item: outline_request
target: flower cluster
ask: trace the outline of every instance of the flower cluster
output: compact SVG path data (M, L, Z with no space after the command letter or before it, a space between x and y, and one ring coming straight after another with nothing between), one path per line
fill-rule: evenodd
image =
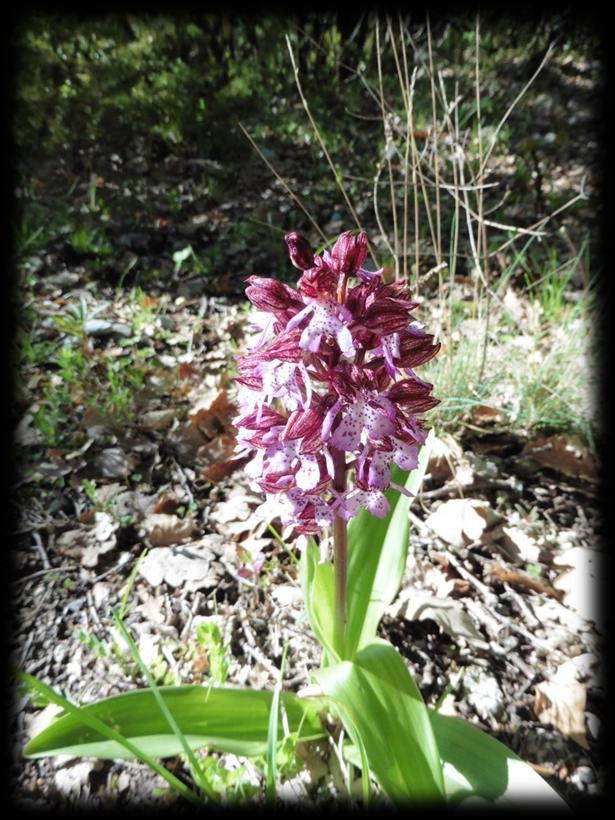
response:
M304 533L313 533L331 524L336 516L348 521L363 507L382 518L390 509L384 491L395 484L391 481L391 463L408 472L416 467L418 449L427 435L420 415L438 403L431 395L432 385L422 380L413 370L439 352L432 335L425 334L409 312L416 307L403 280L384 284L381 271L370 271L363 267L368 252L367 235L344 232L330 250L316 256L306 240L295 232L285 236L292 264L302 272L297 290L270 278L250 276L246 294L256 310L252 313L256 336L249 351L238 358L241 410L234 422L238 430L238 451L255 455L246 467L248 474L268 496L268 513Z

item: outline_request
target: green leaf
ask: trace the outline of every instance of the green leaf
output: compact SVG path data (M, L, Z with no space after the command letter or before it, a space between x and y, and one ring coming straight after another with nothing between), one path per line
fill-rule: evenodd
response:
M179 271L182 265L186 260L192 256L194 252L192 246L188 245L182 249L175 252L172 257L173 261L175 265L175 274Z
M348 526L348 620L345 657L352 658L356 651L372 641L376 634L378 625L386 608L393 600L399 589L406 564L409 541L409 528L408 511L411 500L395 490L389 490L386 494L392 509L384 519L379 519L364 509ZM415 495L420 487L426 469L433 436L432 431L421 449L417 468L406 477L396 466L392 470L392 479L399 484L404 484L407 490Z
M211 801L218 802L218 797L213 787L202 768L185 736L164 699L150 671L141 657L137 646L120 616L119 608L113 610L113 616L115 624L129 647L131 654L147 681L148 685L161 712L188 760L192 776L195 781Z
M93 717L112 727L137 747L152 757L174 756L184 751L158 706L151 690L145 689L114 696L79 708L78 713L61 716L27 744L24 753L28 758L63 754L104 758L134 758L125 748L81 722L79 714ZM244 756L257 756L266 754L269 718L272 699L272 692L226 688L210 688L194 685L159 687L159 691L191 748L207 747ZM300 740L314 739L325 735L318 715L322 702L301 699L290 693L283 693L282 699L291 732L297 732Z
M280 699L282 692L282 685L288 645L288 643L285 643L278 677L273 692L269 718L267 740L266 767L266 798L268 803L271 804L275 803L277 783L277 764L276 760L279 731L279 711Z
M315 636L326 652L336 660L340 660L340 654L335 645L334 627L334 575L333 564L329 562L320 563L320 550L311 538L302 554L301 559L300 574L305 605L309 623Z
M363 744L370 769L387 795L396 802L412 800L439 802L444 799L444 784L439 754L426 706L400 655L392 645L382 640L378 640L361 649L352 661L344 661L316 672L313 676L331 700L331 708L338 713L350 737L357 746Z
M500 803L515 801L535 801L541 805L565 806L564 801L532 768L501 743L461 718L446 716L430 710L429 716L443 763L446 792L451 802L459 802L470 796Z
M79 725L85 725L100 736L109 739L120 749L125 751L123 756L140 760L161 776L176 791L190 802L201 804L200 799L189 787L177 778L156 760L150 757L146 752L134 745L113 726L109 726L93 714L84 714L76 707L50 687L32 676L22 672L17 672L18 677L25 683L28 688L45 697L49 703L53 703L62 707L67 715L76 719Z

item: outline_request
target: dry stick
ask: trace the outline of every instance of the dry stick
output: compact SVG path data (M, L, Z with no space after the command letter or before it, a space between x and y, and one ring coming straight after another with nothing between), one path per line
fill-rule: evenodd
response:
M484 218L484 191L480 186L483 179L483 157L480 84L480 38L479 15L477 14L476 23L475 46L475 83L478 149L479 171L477 178L479 188L476 194L477 202L479 237L479 248L482 253L482 265L486 269L487 251L487 230ZM478 382L481 384L485 369L491 309L491 300L488 288L486 294L486 314L481 357L478 374ZM485 279L488 279L488 273L485 269Z
M470 215L471 210L469 206L468 195L468 191L472 189L466 185L464 176L463 167L465 160L465 154L459 136L458 107L455 105L455 124L451 129L454 135L454 150L452 158L453 169L458 168L459 180L460 184L456 186L456 190L463 192L463 203L466 216L466 222L470 244L472 258L480 278L485 288L488 288L488 283L485 278L480 263L479 255L474 237ZM446 116L450 124L450 115L448 115L448 105L445 94L444 96ZM457 98L458 84L456 83L455 93ZM457 198L455 197L456 204L457 206ZM442 87L444 93L443 82Z
M434 173L436 184L436 235L437 239L436 252L436 263L440 265L441 259L441 233L440 210L439 185L438 140L438 132L436 112L436 94L433 67L432 42L429 15L427 15L427 32L428 52L432 106L433 140Z
M413 161L418 176L432 243L434 249L437 248L437 241L432 220L430 200L426 189L425 180L421 165L421 158L417 156L416 142L414 136L414 124L412 115L411 122L411 134L413 153ZM411 104L410 110L413 116L413 88L417 70L416 65L413 72L412 85L412 89L409 89L409 97ZM419 244L417 235L416 268L416 277L418 282L419 271L418 268L418 250ZM408 31L407 26L404 25L404 30L410 42L413 46L413 41ZM405 39L404 42L404 61L406 64L405 45ZM432 123L432 127L436 128L436 123ZM415 213L415 223L416 221L416 211ZM413 179L413 184L416 184Z
M51 564L44 547L42 540L38 531L34 531L32 534L34 541L34 545L41 558L44 568L47 570L52 569Z
M527 232L533 229L544 227L547 223L557 215L573 205L578 201L587 199L587 196L584 190L584 177L581 183L581 189L578 194L571 198L568 202L561 206L550 214L533 224L523 232ZM517 237L515 236L507 240L494 251L493 250L492 255L499 253L505 249L511 244L516 241Z
M338 60L338 65L350 72L360 79L369 94L377 105L379 104L379 98L377 92L365 77L363 73L347 63ZM328 54L327 50L310 35L300 27L295 25L294 28L298 32L316 48L322 52ZM391 106L389 112L395 113ZM380 119L380 117L374 117L373 119ZM367 117L362 117L366 119Z
M456 270L456 264L459 242L459 230L460 202L458 198L455 198L454 219L454 231L451 244L449 263L449 299L448 322L448 338L451 339L452 335L453 293L453 287ZM459 128L458 109L456 106L453 132L454 145L457 143L459 135ZM455 185L459 187L459 179L456 165L453 161L453 177ZM449 355L448 359L449 365L448 376L450 380L450 369L452 365L452 357ZM455 93L457 97L458 91L458 82L456 82Z
M307 100L304 95L299 77L298 67L296 63L289 36L287 34L285 37L293 69L295 81L297 86L302 103L322 150L333 173L337 185L359 230L363 230L362 226L350 199L349 198L344 187L339 178L337 171L315 121L311 113ZM368 246L370 254L375 265L379 268L375 255L371 246L368 240Z
M482 175L494 149L501 129L514 109L541 71L551 55L554 45L550 44L540 64L532 76L513 101L501 119L493 134L489 148L487 151L478 174Z
M410 101L408 98L408 83L407 64L404 51L404 60L405 76L402 72L395 44L395 39L389 19L387 19L387 23L403 101L406 114L406 125L403 182L403 245L402 256L405 276L407 280L407 258L408 254L407 250L408 216L408 169L409 165L408 161L410 150L410 132L411 128L410 109ZM400 22L400 43L403 39L403 35Z
M280 175L266 158L253 139L240 121L239 126L242 131L263 161L275 177L283 186L308 218L324 242L327 242L327 237L286 181Z
M392 256L395 256L395 251L390 242L381 220L378 204L378 186L382 170L384 166L384 156L379 162L377 166L373 182L373 192L374 212L377 224L381 234Z
M420 253L420 229L419 206L417 179L417 168L419 168L419 161L414 134L413 110L414 96L414 91L417 74L416 66L413 71L409 86L408 85L408 78L406 52L404 47L403 55L404 59L404 67L406 82L408 88L409 110L408 118L409 124L409 129L412 157L412 174L414 218L415 252L415 277L417 284L419 279Z
M412 107L414 99L414 87L417 72L416 65L412 73L412 79L408 80L408 58L406 52L406 42L404 38L402 19L399 14L399 39L401 44L404 67L404 101L406 105L406 151L404 155L404 264L407 264L407 238L408 234L407 221L408 183L408 155L412 150L412 187L414 211L414 239L416 274L416 280L418 284L419 266L419 193L416 184L416 144L414 140L414 124L412 120Z
M392 166L389 149L389 147L393 142L390 127L387 127L387 116L385 112L382 73L380 39L380 24L377 18L376 25L376 45L379 85L381 109L382 120L385 140L385 155L387 163L389 179L391 202L394 236L394 252L395 268L396 278L399 273L399 241L397 223L397 209L396 205Z

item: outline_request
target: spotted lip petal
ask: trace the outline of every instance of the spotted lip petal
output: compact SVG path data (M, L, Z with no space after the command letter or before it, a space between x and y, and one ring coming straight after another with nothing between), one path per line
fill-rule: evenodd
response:
M330 254L330 256L338 270L348 276L353 275L360 269L367 256L368 250L368 242L366 234L362 232L355 237L350 230L342 233L332 248Z
M412 370L437 354L439 347L410 314L417 305L411 299L405 282L382 283L382 271L368 271L363 266L369 249L366 234L342 233L329 252L316 256L307 240L295 231L284 236L292 264L302 272L296 289L273 279L250 276L246 293L257 310L254 323L259 334L249 351L238 358L239 412L237 419L237 458L251 459L246 469L254 484L268 494L267 514L304 533L315 533L338 518L349 520L363 508L382 518L390 509L384 493L389 487L401 488L390 480L392 463L409 472L417 466L418 450L427 435L421 415L439 402L431 394L432 387ZM347 466L347 488L342 492L334 487L335 466L342 452Z

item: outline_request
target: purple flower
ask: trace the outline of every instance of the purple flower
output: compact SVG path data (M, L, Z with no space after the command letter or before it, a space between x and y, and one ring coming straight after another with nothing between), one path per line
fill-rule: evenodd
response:
M240 412L235 421L238 431L238 451L254 455L246 470L256 486L268 495L262 511L303 533L315 533L338 517L348 521L363 508L382 518L390 508L384 493L390 486L400 488L390 480L392 463L409 472L416 467L419 449L427 434L421 415L439 402L431 396L432 386L418 377L413 370L437 354L439 347L410 314L415 307L404 281L384 284L380 272L363 269L368 250L367 235L344 232L329 251L316 256L307 241L296 232L285 236L292 264L301 271L297 290L270 278L250 277L246 293L257 310L254 322L259 333L250 350L238 358ZM340 466L346 477L344 491L338 481Z

